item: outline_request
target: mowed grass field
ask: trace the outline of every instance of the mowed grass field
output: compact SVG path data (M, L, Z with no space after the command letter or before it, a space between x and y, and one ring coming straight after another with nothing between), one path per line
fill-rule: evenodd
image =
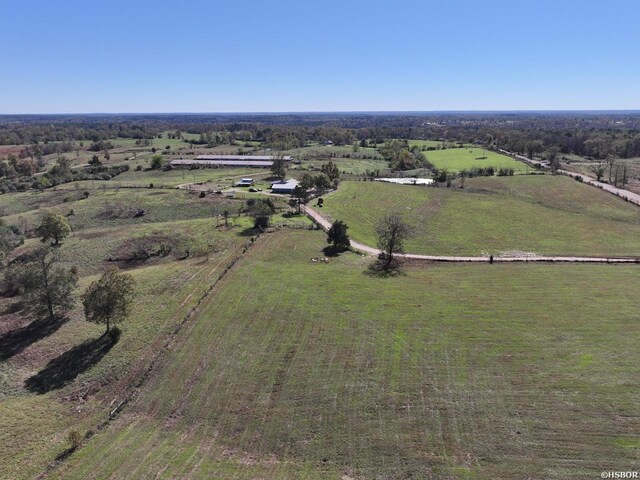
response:
M526 173L534 170L527 165L504 155L480 148L474 147L465 147L463 148L450 148L442 150L428 151L422 152L426 159L438 169L445 169L451 172L457 172L463 170L469 170L475 167L481 168L492 167L497 170L500 168L513 168L515 173Z
M129 386L143 375L147 367L179 324L217 280L220 274L251 244L250 219L237 215L245 201L209 196L204 199L185 191L144 189L90 190L90 197L84 200L83 191L73 189L0 195L5 222L32 225L38 224L43 208L51 208L67 215L73 208L74 214L68 217L74 231L57 250L63 267L77 266L79 275L78 296L107 268L119 268L135 276L138 294L130 317L122 326L122 336L116 344L106 344L101 339L104 327L85 322L80 302L66 320L43 326L16 308L18 297L0 296L0 479L34 478L69 445L68 434L73 430L84 433L101 423ZM143 261L129 261L130 255L142 246L152 250L162 244L170 251L167 255ZM279 214L274 217L274 224L306 229L309 222L302 217L284 218ZM221 213L225 208L232 212L228 228L212 217L214 212ZM13 254L18 255L40 244L39 239L31 238ZM144 217L133 218L130 208L143 208L148 212Z
M320 212L331 219L343 220L349 227L349 235L356 240L372 246L376 244L375 225L382 216L391 211L401 211L415 230L415 236L406 243L406 251L410 253L457 255L501 254L516 251L550 255L615 256L640 256L640 209L612 195L563 176L516 176L512 177L482 177L467 179L464 189L402 186L373 182L342 182L337 191L325 196L325 206Z
M596 477L603 470L631 469L639 461L640 399L637 374L640 295L637 266L579 265L407 265L403 275L385 279L365 274L369 259L348 252L326 264L311 262L326 244L321 232L283 231L261 238L217 288L201 311L187 324L135 400L108 428L100 432L52 474L51 478L78 479L137 478L228 479L513 478L580 479Z
M136 171L132 169L119 175L108 181L109 187L120 186L140 186L145 187L153 183L155 187L163 186L166 187L174 187L183 184L201 182L207 182L213 190L229 188L242 177L263 177L271 174L270 169L232 168L202 168L193 170L185 169L176 169L168 171L156 170L148 170ZM165 158L164 161L169 162L171 158Z

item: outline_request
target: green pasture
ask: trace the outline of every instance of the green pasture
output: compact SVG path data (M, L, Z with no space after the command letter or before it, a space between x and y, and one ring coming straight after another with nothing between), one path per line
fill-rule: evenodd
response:
M342 182L337 191L325 196L325 206L320 213L334 220L339 219L347 223L351 237L369 245L376 245L375 225L382 216L392 211L400 211L414 228L416 234L406 245L407 252L414 253L452 255L472 255L509 253L514 251L553 255L616 256L640 256L640 209L612 195L564 176L516 176L512 177L482 177L467 179L464 189L408 186L403 186L373 182Z
M103 327L85 322L80 303L66 321L43 333L16 307L16 297L0 297L0 478L31 478L43 471L47 464L68 447L68 433L73 430L85 433L103 420L117 398L141 375L185 316L207 292L221 274L252 242L251 220L239 211L244 207L244 200L210 195L203 199L196 193L172 189L93 189L85 200L82 189L71 188L67 190L48 190L42 193L7 194L0 197L4 221L34 227L39 221L41 209L52 208L67 214L74 231L57 250L63 267L77 266L79 276L78 295L107 268L119 268L132 274L136 280L138 293L131 316L122 327L123 332L119 342L103 351L91 345L102 345ZM288 216L288 206L273 217L274 228L308 229L312 224L303 216ZM141 247L153 249L161 245L165 247L168 254L144 260L135 260L133 255ZM18 255L40 244L39 239L31 238L13 254ZM130 208L143 208L148 212L144 217L132 218ZM38 384L38 390L30 390L27 381L39 376L45 379ZM227 227L221 215L224 209L231 212ZM277 205L284 206L284 201L274 198Z
M638 462L637 437L640 399L637 379L640 294L637 266L577 265L407 265L402 275L386 279L366 274L371 259L347 252L325 264L312 262L326 244L321 232L282 232L260 239L181 332L174 346L167 351L136 399L108 428L100 432L52 474L51 478L78 479L121 478L245 479L446 478L588 478Z
M426 159L438 169L445 169L451 172L456 172L462 170L469 170L475 167L481 168L492 167L496 170L500 168L510 168L514 169L515 173L526 173L532 171L531 167L510 157L477 147L465 147L463 148L449 148L442 150L427 151L422 152Z

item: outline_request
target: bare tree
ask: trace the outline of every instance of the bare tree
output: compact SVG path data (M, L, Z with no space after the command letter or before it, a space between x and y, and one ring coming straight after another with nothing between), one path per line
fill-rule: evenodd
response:
M383 217L378 223L375 230L377 238L377 243L378 247L382 252L381 257L383 270L389 270L392 266L395 254L404 253L404 242L413 235L413 230L404 220L402 216L399 212L393 212Z
M612 155L608 155L606 161L606 162L608 166L608 182L611 183L612 181L613 173L615 168L616 162L616 158Z
M601 181L604 175L606 168L605 164L601 162L595 165L591 165L590 170L596 175L597 181Z

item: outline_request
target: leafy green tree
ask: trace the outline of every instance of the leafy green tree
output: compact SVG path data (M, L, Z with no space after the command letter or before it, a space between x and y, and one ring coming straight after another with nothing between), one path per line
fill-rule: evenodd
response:
M13 251L16 248L24 243L24 237L20 231L20 228L14 225L8 226L4 220L5 219L0 219L0 259L3 263L7 255Z
M300 185L302 184L298 184L294 189L292 193L293 198L297 207L298 213L301 213L302 204L307 203L309 196L309 192Z
M104 273L99 280L93 282L87 289L82 297L85 316L88 321L98 324L102 324L106 325L106 330L105 334L109 333L111 324L116 324L122 322L129 316L132 303L135 296L135 279L129 274L120 273L115 270L111 270Z
M543 151L544 147L544 143L540 140L533 140L526 143L525 148L526 154L528 158L533 159L534 155L535 155Z
M394 259L394 255L404 252L404 242L411 237L413 233L411 228L404 220L401 214L397 212L392 212L381 219L376 226L375 231L377 238L377 243L378 247L382 252L381 258L383 262L383 267L386 271L391 267Z
M334 162L330 161L330 162L323 164L321 168L321 172L327 175L331 181L338 179L340 177L340 173L338 168L336 164Z
M151 160L150 168L153 170L161 169L163 166L163 160L161 155L154 155Z
M335 251L346 250L350 245L350 241L347 232L348 227L345 223L340 220L336 220L329 229L327 233L327 243L331 244Z
M304 173L301 179L299 186L305 191L314 188L315 184L315 181L314 176L308 173Z
M40 226L37 227L36 232L43 242L45 242L50 239L54 239L54 245L58 245L62 241L70 234L72 230L66 217L59 213L50 211L44 213Z
M273 174L273 176L279 179L284 179L286 175L286 163L284 159L280 157L275 158L271 167L271 171Z
M88 162L90 166L98 167L102 165L102 162L97 155L94 154L89 162Z
M331 188L332 183L328 176L324 173L320 173L314 177L314 186L317 188L321 195L323 195L327 189Z
M271 217L275 212L275 207L273 203L270 199L249 199L247 202L247 212L254 222L254 228L263 230L269 226Z
M56 265L59 257L47 247L41 247L32 254L28 262L16 265L9 269L6 276L7 281L16 288L22 295L24 304L27 311L35 315L42 316L46 315L52 322L57 316L62 316L74 307L75 301L72 294L77 284L77 274L73 268L68 270Z

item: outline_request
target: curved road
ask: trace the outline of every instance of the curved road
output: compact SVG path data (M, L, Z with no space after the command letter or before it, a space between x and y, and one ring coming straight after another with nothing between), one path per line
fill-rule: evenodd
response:
M498 256L494 256L492 262L564 262L587 263L635 263L640 265L640 257L617 257L613 258L601 257L552 256L524 256L520 257ZM490 258L486 256L445 256L431 255L409 254L397 254L398 257L410 259L443 262L490 262ZM318 212L307 206L302 206L305 213L317 224L326 231L331 227L331 222L324 217ZM381 251L377 249L355 241L351 239L351 246L357 250L372 255L379 255Z

